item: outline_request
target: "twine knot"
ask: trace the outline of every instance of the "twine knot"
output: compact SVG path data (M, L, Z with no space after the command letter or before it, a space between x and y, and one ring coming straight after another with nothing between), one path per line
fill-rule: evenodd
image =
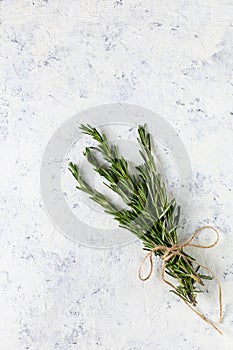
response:
M146 281L150 278L153 271L153 254L157 251L163 251L163 255L161 256L162 262L161 276L163 281L171 287L176 290L176 287L164 277L165 272L166 264L173 256L177 255L181 257L189 264L189 262L193 263L201 267L210 273L217 283L219 291L219 323L223 322L222 321L222 290L220 282L216 276L211 270L204 266L198 263L197 261L183 253L183 248L190 246L198 248L206 249L214 247L218 243L219 239L219 233L214 227L210 226L202 226L194 232L192 236L184 243L179 244L175 244L170 247L159 245L161 246L155 245L144 258L141 263L138 272L139 277L142 281ZM212 244L208 245L202 245L191 243L204 229L209 229L215 232L216 236L215 240ZM209 324L216 330L221 334L222 333L213 322L208 319L202 314L191 306L186 300L182 299L186 304L190 308L200 317ZM142 268L145 262L149 257L149 261L150 267L148 274L144 277L142 277ZM190 276L199 283L203 285L203 283L198 276L192 275Z

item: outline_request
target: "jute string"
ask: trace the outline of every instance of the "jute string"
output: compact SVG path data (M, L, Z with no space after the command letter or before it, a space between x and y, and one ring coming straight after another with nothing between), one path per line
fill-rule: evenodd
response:
M214 273L208 268L202 265L190 257L185 256L181 250L185 247L193 247L206 249L214 247L218 243L219 239L219 233L214 227L210 226L203 226L196 230L190 238L189 240L184 243L179 244L175 244L170 247L159 245L161 246L156 246L152 249L149 252L144 258L139 268L138 274L140 279L143 281L149 280L153 270L153 259L152 259L154 252L159 251L164 251L164 253L161 257L163 261L162 263L161 276L163 281L175 290L177 288L172 283L165 279L164 275L165 273L166 264L173 256L177 255L183 258L188 265L191 262L201 267L210 273L217 283L219 292L219 318L218 322L221 323L222 321L222 290L220 282ZM215 232L216 236L216 240L212 244L208 245L202 245L191 243L204 229L209 229ZM188 307L194 311L198 316L210 325L221 334L223 333L219 329L214 323L193 307L186 301L182 299ZM148 274L144 277L142 277L142 268L145 262L149 257L149 261L150 267ZM198 277L193 275L194 276L190 276L195 279L199 284L201 282Z

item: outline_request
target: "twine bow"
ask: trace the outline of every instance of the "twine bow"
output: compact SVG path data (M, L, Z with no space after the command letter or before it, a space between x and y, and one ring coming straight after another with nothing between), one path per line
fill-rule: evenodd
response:
M221 323L222 321L222 290L220 282L216 276L211 270L195 261L190 257L188 257L182 253L182 249L189 246L206 249L214 247L218 243L219 239L219 233L214 227L210 226L203 226L196 230L190 238L189 240L184 243L179 244L175 244L170 247L159 245L161 246L156 246L152 249L149 252L144 258L139 268L138 274L140 279L144 281L149 279L152 273L153 269L153 263L152 256L155 251L165 251L161 258L163 259L161 274L162 280L171 287L176 290L176 287L170 282L166 280L164 276L165 272L166 264L173 256L177 255L183 258L187 263L191 262L192 264L194 263L209 272L218 284L219 294L219 318L218 322ZM206 229L213 230L216 234L216 240L212 244L208 245L202 245L191 243L195 238L201 232ZM190 308L201 318L210 325L221 334L223 334L212 321L207 318L201 313L195 309L186 301L182 299L186 304ZM142 277L142 268L145 262L149 257L150 269L148 274L144 277ZM196 276L192 275L191 277L199 283L201 283L200 279Z

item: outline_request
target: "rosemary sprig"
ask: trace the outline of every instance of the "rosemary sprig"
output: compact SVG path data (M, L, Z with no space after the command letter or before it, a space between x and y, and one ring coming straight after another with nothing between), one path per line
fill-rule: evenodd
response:
M143 243L145 250L152 250L156 244L169 247L177 243L177 229L179 224L180 208L176 203L174 199L169 200L166 190L165 185L162 181L161 176L157 171L153 155L150 135L147 131L145 126L138 126L138 141L143 162L135 168L136 174L130 174L128 162L123 157L119 156L116 145L110 145L105 134L101 134L97 129L88 125L81 125L80 127L83 132L93 138L97 143L96 147L87 147L84 154L95 170L99 175L105 179L104 184L114 192L118 194L126 205L126 208L119 208L108 198L101 193L90 187L88 183L84 181L76 165L71 162L69 164L69 169L78 183L77 189L87 193L91 199L101 205L107 213L113 216L118 222L120 227L127 229L135 234ZM179 282L176 289L171 291L189 303L195 306L197 304L196 295L202 291L196 288L196 282L204 286L203 279L212 279L211 277L198 273L198 268L194 268L192 263L195 259L185 253L182 248L182 256L174 255L166 264L165 272ZM160 250L154 252L155 255L162 256L164 252ZM98 154L102 156L102 161L99 159ZM185 260L185 256L189 258Z

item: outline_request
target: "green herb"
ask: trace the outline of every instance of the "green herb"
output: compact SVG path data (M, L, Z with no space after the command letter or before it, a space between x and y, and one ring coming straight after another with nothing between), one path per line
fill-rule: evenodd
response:
M106 135L102 134L95 128L90 126L81 125L82 132L92 137L97 143L96 147L87 147L84 154L99 175L105 179L104 184L114 192L118 194L126 205L126 208L119 208L106 196L91 187L82 177L76 165L69 163L69 169L78 183L77 189L87 193L91 199L101 205L107 213L113 216L118 222L120 227L127 229L136 235L143 242L144 250L152 251L155 245L170 247L178 243L177 234L177 229L179 224L180 208L176 203L174 199L170 200L160 174L157 172L155 162L152 153L152 147L150 135L147 131L145 126L138 126L138 141L143 162L135 168L137 174L132 174L129 170L128 162L122 157L118 153L117 147L109 143ZM192 261L196 260L182 250L182 256L175 255L169 259L166 263L165 271L168 275L177 280L178 284L175 290L170 290L185 301L195 306L197 304L196 295L202 291L196 288L196 282L204 286L203 279L212 279L211 277L198 273L199 266L194 268ZM157 256L163 257L164 251L160 250L153 253ZM98 155L102 157L101 161Z

